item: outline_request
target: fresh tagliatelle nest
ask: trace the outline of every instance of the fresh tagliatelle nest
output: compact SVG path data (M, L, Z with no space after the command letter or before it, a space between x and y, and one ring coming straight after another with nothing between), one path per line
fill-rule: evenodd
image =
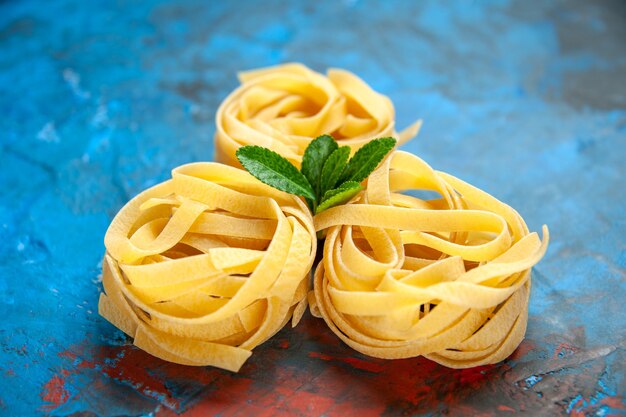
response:
M543 227L543 240L535 233L529 233L527 226L515 210L484 192L446 173L435 171L415 155L396 151L367 179L367 188L349 204L329 209L315 217L315 229L326 231L323 258L315 273L314 295L309 296L312 312L323 319L338 337L357 351L375 357L393 359L423 355L436 362L452 368L464 368L498 362L510 355L522 340L526 329L532 266L544 255L548 242L548 229ZM426 200L401 193L407 190L425 190L437 193L441 198Z
M312 139L323 134L331 134L341 146L346 145L355 151L376 137L395 136L402 143L415 136L421 125L421 120L396 134L394 107L389 98L372 90L365 82L349 71L338 69L329 69L326 76L312 70L301 64L294 63L239 73L241 86L232 92L220 105L216 117L215 151L216 161L235 166L240 166L234 154L239 147L247 145L261 146L274 150L295 165L300 166L304 151Z
M252 349L272 336L290 320L295 326L306 309L310 270L315 256L317 242L310 212L300 199L262 184L245 171L216 163L195 163L175 168L171 179L142 192L123 207L113 220L105 236L106 253L103 269L104 294L100 298L99 311L107 319L134 339L134 345L164 360L187 365L211 365L236 372L250 355Z
M543 256L548 244L548 230L544 225L542 238L530 232L518 212L486 193L446 173L436 171L412 154L391 150L417 133L421 121L398 134L395 130L394 109L390 100L347 71L333 69L325 76L296 63L240 73L241 86L225 98L216 115L215 150L219 163L193 163L173 169L172 178L141 193L119 210L106 234L100 314L135 340L134 345L159 358L184 365L210 365L237 372L251 354L251 350L275 334L290 321L295 326L309 305L314 316L322 317L331 330L349 346L366 355L391 359L423 356L451 368L463 368L498 362L509 356L525 336L532 268ZM325 239L322 259L316 267L311 291L310 276L320 235ZM438 194L434 199L418 198L411 190Z

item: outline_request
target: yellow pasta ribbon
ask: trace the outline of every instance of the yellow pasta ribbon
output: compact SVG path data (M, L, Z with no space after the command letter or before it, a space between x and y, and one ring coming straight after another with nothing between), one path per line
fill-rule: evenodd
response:
M549 238L547 226L543 226L543 239L529 231L523 220L515 210L486 193L448 174L436 171L418 157L397 150L369 177L366 189L349 204L328 209L314 217L315 229L326 231L323 258L315 273L314 290L308 296L313 315L322 317L335 334L348 345L366 355L391 359L424 356L450 368L465 368L499 362L511 354L523 339L526 328L532 268L545 254ZM408 190L425 190L437 193L439 198L423 199L401 193Z
M200 366L210 365L237 372L251 354L251 350L280 330L291 319L294 327L306 309L310 270L315 257L317 241L310 212L301 199L266 186L244 171L217 163L193 163L173 169L172 178L141 193L126 204L114 218L105 236L106 255L103 264L103 282L105 293L100 295L99 313L134 339L134 344L148 353L171 362Z
M362 80L350 72L339 69L329 69L326 76L312 70L301 64L292 63L278 66L243 72L238 75L242 85L232 92L221 104L216 114L215 160L234 166L240 166L235 154L239 147L247 145L258 145L274 150L299 167L305 150L311 140L322 134L331 134L342 145L350 146L353 152L372 139L389 136L395 136L401 144L415 136L421 125L421 119L398 134L395 130L394 107L389 98L374 91Z

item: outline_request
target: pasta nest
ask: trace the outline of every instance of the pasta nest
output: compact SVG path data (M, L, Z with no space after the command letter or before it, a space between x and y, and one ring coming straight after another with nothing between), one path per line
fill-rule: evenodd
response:
M361 353L380 358L396 359L421 355L450 368L464 368L499 362L512 353L522 340L526 329L532 266L545 254L549 238L547 227L543 227L543 241L536 232L530 233L522 218L515 210L486 193L444 172L435 171L421 159L409 153L396 151L369 177L366 189L349 204L329 209L315 217L316 230L326 230L323 258L315 273L314 292L309 299L314 316L321 316L336 335L347 344ZM401 191L421 190L438 193L438 198L425 200Z
M401 144L417 134L422 121L415 123L399 134L395 133L394 107L389 98L374 91L362 80L348 71L337 69L328 70L327 77L300 64L287 64L239 73L241 86L232 92L221 104L216 115L215 154L216 161L239 167L235 154L238 148L245 145L258 145L274 150L299 167L305 150L311 140L322 134L330 134L342 145L348 145L354 151L373 139L386 136L396 136Z
M317 242L310 212L300 199L264 185L243 170L215 163L193 163L173 169L171 179L142 192L123 207L113 220L105 236L106 255L103 264L103 283L106 294L101 294L99 309L103 316L134 339L134 344L153 355L168 361L189 365L212 365L236 372L250 355L252 349L276 333L291 319L294 326L306 310L310 271L315 255Z

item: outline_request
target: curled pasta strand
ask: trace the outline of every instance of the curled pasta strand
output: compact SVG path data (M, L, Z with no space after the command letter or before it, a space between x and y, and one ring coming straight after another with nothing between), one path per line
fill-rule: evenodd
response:
M232 92L221 104L216 115L215 155L217 161L236 166L240 166L234 154L241 145L256 145L266 147L279 153L299 167L303 154L311 139L323 134L330 134L342 145L348 145L355 151L369 141L378 137L395 136L401 144L418 134L421 124L421 119L398 134L395 130L394 107L389 98L374 91L362 80L348 71L330 68L325 76L312 70L301 64L293 63L239 73L241 86Z
M300 199L264 185L243 170L215 163L193 163L173 169L172 178L141 193L126 204L114 218L105 236L106 255L103 264L103 282L105 293L100 295L99 313L134 339L134 344L149 353L168 361L195 366L211 365L236 372L251 354L251 350L280 330L291 319L295 326L307 306L308 276L315 256L317 241L310 212Z
M348 204L329 209L314 217L315 228L326 232L323 261L318 265L314 280L314 291L309 294L310 307L314 315L322 317L336 335L355 350L374 357L393 359L423 355L448 367L463 368L498 362L510 355L523 339L526 327L532 267L544 256L549 240L548 228L543 225L543 240L534 232L530 233L521 216L510 207L484 192L448 174L433 170L419 157L397 150L369 177L366 189ZM425 190L437 193L439 198L423 199L402 193L409 190Z

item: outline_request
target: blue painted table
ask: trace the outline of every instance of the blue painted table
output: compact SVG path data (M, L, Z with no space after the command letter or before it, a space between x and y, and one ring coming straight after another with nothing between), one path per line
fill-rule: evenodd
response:
M403 2L343 1L321 2L61 1L4 1L0 6L0 414L8 416L51 415L101 416L247 415L474 415L491 416L527 411L534 415L625 415L626 310L624 171L626 152L626 5L623 1L485 2ZM111 216L135 193L166 178L171 168L189 161L211 160L215 109L236 83L235 71L296 60L322 71L332 65L352 70L394 101L400 128L419 117L426 121L421 135L403 148L421 156L438 169L448 171L488 191L518 209L534 231L547 222L554 236L548 254L534 271L528 337L512 357L498 365L463 371L448 370L423 359L384 362L361 356L339 343L321 321L308 317L294 330L285 330L258 349L239 374L167 364L131 347L121 333L96 315L102 240Z

